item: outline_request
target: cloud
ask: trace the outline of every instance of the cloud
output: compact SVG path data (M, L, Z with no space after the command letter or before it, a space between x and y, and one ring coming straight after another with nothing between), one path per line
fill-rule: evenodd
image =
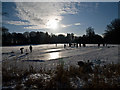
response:
M17 21L7 21L6 23L10 24L19 25L30 25L29 22Z
M43 25L32 25L30 26L25 26L24 29L31 29L34 30L32 29L38 30L36 29L41 29L42 26L42 30L43 29L47 28Z
M72 26L80 26L82 24L78 23L74 23L72 24L67 24L69 25L61 24L61 27L64 28Z
M60 3L56 2L53 3L49 2L31 2L33 3L29 2L16 2L16 12L17 10L16 16L19 17L20 20L24 20L28 22L18 21L11 21L7 22L10 24L19 25L32 25L27 27L23 27L26 29L36 29L37 27L41 29L46 28L46 23L51 19L55 20L59 23L63 18L62 14L63 15L68 14L74 14L78 13L79 10L78 9L76 6L76 3L72 2L73 3L69 2L58 2ZM67 27L71 25L69 25L60 25L63 27ZM79 6L79 3L78 4Z
M24 25L24 29L48 29L47 26L46 27L48 21L52 19L52 20L56 20L59 24L64 18L63 15L70 14L76 14L81 10L84 8L90 8L94 6L92 4L76 2L53 2L55 3L51 2L17 2L15 3L16 5L16 9L14 9L18 12L15 15L21 20L19 21L8 21L8 24L19 25ZM61 24L60 27L64 28L69 27L73 25L77 25L76 26L80 25L80 23L76 23L67 25ZM100 4L96 3L96 7L98 7L98 5ZM26 21L28 22L23 22Z
M82 24L79 23L75 23L74 25L78 26Z
M64 28L72 26L72 24L67 25L61 24L61 27Z

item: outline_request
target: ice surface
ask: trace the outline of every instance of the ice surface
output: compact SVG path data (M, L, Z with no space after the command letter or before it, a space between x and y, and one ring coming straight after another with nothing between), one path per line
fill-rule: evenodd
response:
M55 44L45 44L41 45L32 45L33 49L33 51L31 54L29 50L29 45L23 46L15 46L3 47L2 50L2 58L3 62L7 62L12 63L12 61L22 62L22 66L24 64L24 65L31 64L37 66L45 67L49 68L53 66L54 67L58 65L60 61L61 62L62 62L66 65L77 65L77 62L83 60L81 61L85 61L89 60L95 63L99 63L101 64L115 62L113 63L118 63L118 45L109 45L109 47L104 47L102 46L98 48L97 45L93 44L86 45L88 46L86 47L77 47L79 48L73 47L68 47L64 48L64 44L59 44L58 43L57 48ZM24 48L24 52L22 55L20 52L20 48ZM24 60L24 63L23 62Z

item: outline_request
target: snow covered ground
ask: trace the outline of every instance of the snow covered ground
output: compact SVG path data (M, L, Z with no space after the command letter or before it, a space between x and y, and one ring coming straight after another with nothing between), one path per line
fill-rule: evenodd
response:
M85 61L89 60L97 64L102 64L112 63L110 62L118 63L118 45L108 45L108 47L104 47L102 46L98 48L96 44L87 45L87 47L77 47L79 48L73 47L68 47L64 48L64 44L59 44L58 43L57 48L55 44L46 44L42 45L33 45L33 51L34 52L30 53L28 45L24 46L15 46L3 47L2 50L2 58L3 62L5 62L9 65L15 65L24 68L27 66L32 65L36 68L45 68L50 69L56 67L60 62L67 66L72 65L77 65L77 62L80 61ZM22 55L20 52L20 48L24 48L24 52Z

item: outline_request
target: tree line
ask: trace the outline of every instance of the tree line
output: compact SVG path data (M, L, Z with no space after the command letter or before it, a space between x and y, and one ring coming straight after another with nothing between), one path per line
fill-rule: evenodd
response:
M120 42L119 38L118 38L120 34L120 19L116 19L114 20L108 25L107 26L104 35L103 33L103 38L102 36L95 33L94 28L90 27L89 26L86 30L86 34L82 36L76 36L72 33L67 33L67 35L66 36L62 34L57 35L53 34L48 34L48 32L41 32L37 31L36 33L35 31L20 33L15 33L17 32L10 33L8 29L4 27L1 27L2 33L2 46L15 45L20 45L37 44L49 44L66 43L70 43L87 44L106 44L104 43L110 44L108 43L113 44L119 44Z

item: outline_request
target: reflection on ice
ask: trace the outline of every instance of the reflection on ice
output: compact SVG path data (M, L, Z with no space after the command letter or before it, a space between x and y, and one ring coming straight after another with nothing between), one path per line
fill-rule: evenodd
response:
M96 55L98 58L98 56L102 58L106 58L106 55L108 55L110 60L118 60L117 58L118 56L117 51L118 49L116 44L116 49L111 46L115 46L115 45L111 45L110 48L104 47L102 47L98 48L96 44L96 46L92 44L88 44L86 48L82 47L76 48L71 48L69 47L65 48L64 49L63 44L57 45L57 47L53 44L47 44L43 45L33 45L33 51L34 52L30 53L29 52L28 50L29 55L28 53L27 55L25 50L24 53L22 54L20 54L20 48L22 47L26 50L26 49L29 49L29 46L28 45L24 46L17 46L2 47L2 60L10 60L8 59L13 60L32 60L36 62L42 62L39 60L45 60L43 61L47 60L56 59L66 57L74 57L72 56L76 57L80 57L80 55L83 59L85 58L89 58L90 60L94 60L94 56L96 60ZM113 56L115 57L110 58L109 52L110 53L112 53L112 57ZM113 53L111 52L115 49L116 51ZM107 52L106 54L102 52L105 52L103 51ZM97 51L98 53L98 54L96 53ZM108 56L107 59L108 61ZM107 51L108 49L108 53ZM92 54L93 53L95 54ZM117 56L114 56L115 55ZM80 59L81 61L81 58Z
M60 57L60 52L56 52L52 53L49 53L49 59L56 59Z
M53 52L54 51L58 51L62 49L48 49L47 51Z

